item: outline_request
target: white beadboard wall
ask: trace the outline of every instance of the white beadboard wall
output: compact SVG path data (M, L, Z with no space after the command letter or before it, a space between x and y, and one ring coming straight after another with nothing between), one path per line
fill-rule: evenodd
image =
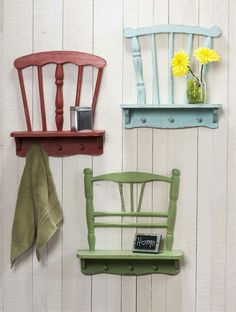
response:
M235 0L29 0L0 0L0 241L0 312L169 312L236 312L236 103L236 37ZM37 263L34 250L26 253L13 271L9 265L9 254L12 224L18 187L25 161L15 155L15 144L9 133L14 130L25 130L25 124L17 75L13 65L14 59L25 54L49 50L75 50L93 53L105 58L107 62L98 103L95 128L107 130L103 156L96 157L78 155L67 158L50 158L50 164L64 212L64 225L47 246L42 263ZM173 167L181 169L181 187L177 215L174 246L185 251L185 258L179 275L172 277L161 275L151 275L140 277L125 277L109 275L85 276L81 274L79 261L74 254L78 248L87 248L87 233L82 171L86 167L92 167L95 174L125 170L139 170L169 174ZM208 81L210 102L224 104L218 129L213 130L202 128L175 130L141 129L123 130L120 103L134 103L136 98L135 80L129 42L122 37L123 28L166 23L221 27L223 35L215 41L215 48L221 56L221 62L211 67ZM133 230L106 229L99 232L98 247L104 244L109 248L129 248L134 234ZM158 52L163 68L160 73L161 95L162 102L167 100L167 73L164 69L167 65L167 40L163 35L158 42ZM34 128L40 124L36 79L31 79L36 74L29 70L27 76L29 97L33 100L30 107ZM69 127L69 106L73 104L74 88L71 84L74 69L68 65L65 80L65 125ZM49 123L53 128L54 98L55 88L49 78L54 75L54 68L45 69L46 98L49 108ZM151 207L156 200L166 205L167 189L156 190L148 189L145 198L145 207ZM93 72L87 69L81 102L88 104L92 94ZM144 72L146 79L151 68L151 58L148 52L148 42L142 39ZM175 81L176 89L175 99L178 104L182 101L183 81L179 79ZM107 209L112 205L113 195L106 192L100 194L100 202L104 202ZM176 49L181 49L187 40L180 36L176 41ZM151 90L151 79L146 80L147 91ZM196 40L194 44L198 46L202 42ZM151 101L150 91L147 100Z

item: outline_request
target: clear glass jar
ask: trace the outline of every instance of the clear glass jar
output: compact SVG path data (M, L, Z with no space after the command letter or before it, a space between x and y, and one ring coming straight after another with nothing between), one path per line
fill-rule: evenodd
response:
M189 75L188 74L187 81L187 95L188 103L191 104L201 104L205 103L206 99L206 83L203 77L201 80L200 77L196 75L194 77Z

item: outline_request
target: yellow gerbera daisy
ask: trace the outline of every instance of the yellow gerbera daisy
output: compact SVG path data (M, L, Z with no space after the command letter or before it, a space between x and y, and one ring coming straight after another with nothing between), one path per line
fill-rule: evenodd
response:
M172 59L171 63L172 71L173 75L178 77L182 77L186 75L188 73L189 69L190 62L189 57L184 51L180 51L175 53L173 58Z
M210 62L215 62L220 60L220 56L217 54L215 50L209 48L203 47L199 47L201 48L196 49L194 53L195 58L202 64L206 64Z

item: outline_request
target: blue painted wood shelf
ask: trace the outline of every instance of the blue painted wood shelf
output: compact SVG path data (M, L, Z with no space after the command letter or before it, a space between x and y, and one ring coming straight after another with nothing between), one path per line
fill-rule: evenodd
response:
M126 129L145 127L172 129L194 127L206 127L214 129L218 127L218 115L221 104L188 104L187 97L187 77L185 77L185 88L181 91L184 91L182 95L183 102L179 105L175 104L175 92L182 92L175 87L174 80L172 73L171 62L175 52L176 52L175 39L181 33L186 39L187 46L182 48L191 58L193 54L193 48L194 38L201 36L205 37L203 44L204 47L213 48L213 40L221 35L221 29L216 26L209 28L181 25L169 25L156 25L134 29L128 28L124 30L124 37L130 40L136 80L137 95L137 99L134 104L126 105L121 106L124 111L124 125ZM159 52L160 48L155 38L162 34L166 34L168 38L168 61L167 72L168 98L167 103L162 103L160 93L158 64L162 63ZM149 70L152 87L152 103L146 104L147 92L144 80L140 37L143 36L149 41L150 51L150 57L152 65L152 70ZM205 80L209 69L209 64L205 66L202 74ZM177 98L181 98L180 93Z
M169 105L139 105L123 105L121 106L124 112L124 125L126 129L147 127L152 128L177 129L178 128L201 127L206 127L214 129L218 127L218 121L219 109L223 106L220 104L197 104L175 105L173 104Z

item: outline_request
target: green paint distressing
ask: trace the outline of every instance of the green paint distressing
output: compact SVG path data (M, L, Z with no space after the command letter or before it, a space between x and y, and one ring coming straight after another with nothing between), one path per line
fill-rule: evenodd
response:
M88 233L88 238L89 250L79 250L77 254L81 259L81 269L84 274L88 275L102 273L129 275L139 275L155 273L168 274L173 275L179 273L179 261L183 256L183 251L172 251L172 247L174 238L174 229L176 214L176 210L179 188L179 181L180 171L173 168L171 177L163 176L150 173L138 172L126 172L114 173L97 176L93 176L92 170L88 168L84 170L84 179L86 203L86 210ZM110 227L121 228L145 228L149 229L153 228L166 229L166 240L165 249L161 250L160 254L139 256L131 251L95 250L96 240L95 228L108 228ZM154 182L168 183L170 186L168 211L164 212L148 211L142 212L142 201L145 189L145 184ZM95 211L93 202L94 186L94 182L100 182L105 181L117 184L120 197L120 203L121 211ZM121 222L112 222L108 221L98 222L95 220L100 217L133 217L133 221L125 222L123 218ZM163 222L152 222L152 218L149 222L137 222L138 218L144 217L159 217L166 220ZM130 200L128 205L125 204L125 199L123 191L124 184L129 184ZM134 203L134 185L141 184L137 206Z

